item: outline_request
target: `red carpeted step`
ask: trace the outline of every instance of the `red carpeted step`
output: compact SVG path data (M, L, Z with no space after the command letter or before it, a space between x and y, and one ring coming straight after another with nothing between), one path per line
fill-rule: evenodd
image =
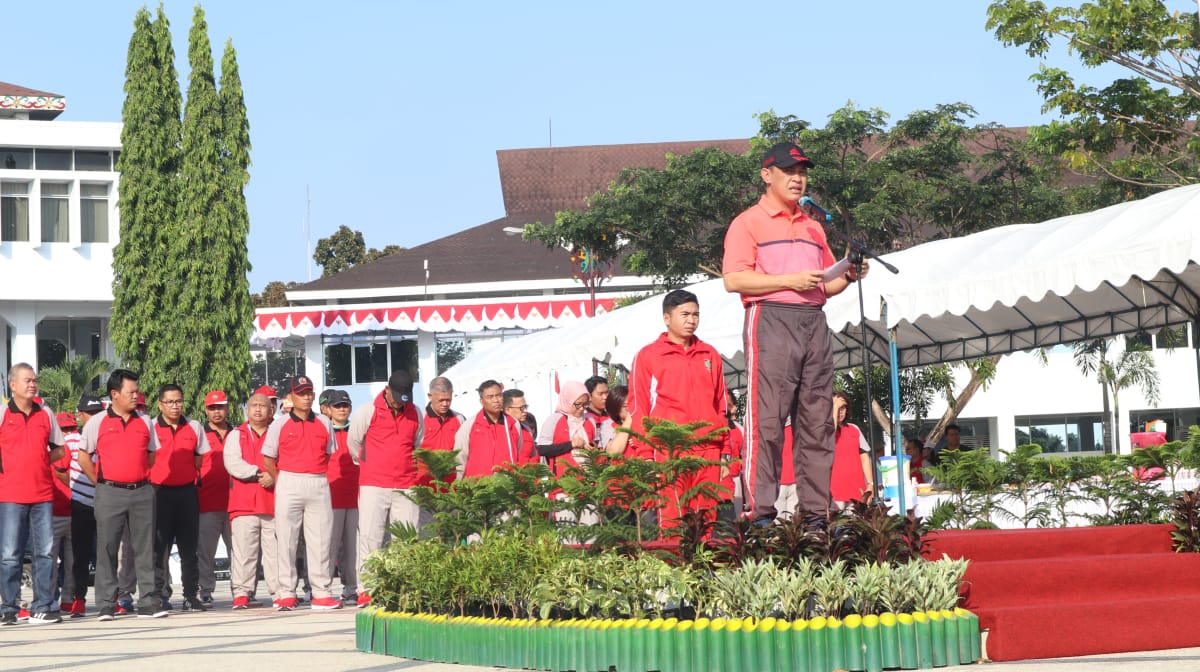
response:
M1164 524L1066 528L995 530L944 530L930 533L926 557L937 559L945 554L953 558L965 557L974 561L1028 559L1069 556L1083 556L1172 552L1170 533L1174 525Z
M1087 602L1099 599L1110 601L1191 595L1200 608L1200 554L1151 553L1147 554L1051 558L998 561L972 561L965 575L965 607L973 610L998 607L1068 604Z
M1000 661L1195 647L1200 645L1200 620L1194 616L1200 600L1196 595L1112 602L1081 602L1022 607L978 608L981 627L989 630L986 654L993 660ZM1171 669L1165 662L1163 669Z

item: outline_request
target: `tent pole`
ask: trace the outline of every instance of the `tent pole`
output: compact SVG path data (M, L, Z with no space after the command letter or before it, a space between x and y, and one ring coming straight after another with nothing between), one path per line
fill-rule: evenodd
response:
M907 484L904 479L903 464L904 454L901 427L901 404L900 400L898 351L896 342L894 329L888 329L891 381L893 430L892 434L893 442L893 455L896 459L898 487L898 504L901 515L906 517L907 513L905 498ZM885 327L887 320L885 304L882 308Z

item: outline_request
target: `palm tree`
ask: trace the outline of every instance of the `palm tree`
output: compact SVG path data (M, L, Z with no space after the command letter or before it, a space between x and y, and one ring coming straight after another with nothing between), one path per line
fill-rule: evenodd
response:
M1112 361L1108 357L1112 343L1106 339L1095 340L1075 343L1074 357L1077 367L1086 375L1095 374L1104 392L1104 436L1106 453L1116 452L1113 429L1119 416L1119 393L1134 386L1140 387L1149 404L1157 405L1160 398L1160 379L1148 347L1137 343L1130 344ZM1110 394L1112 399L1112 414L1108 410Z
M48 406L57 410L72 410L83 394L95 392L99 385L97 379L107 374L114 368L113 364L103 359L93 359L89 357L70 357L57 366L39 371L39 392Z

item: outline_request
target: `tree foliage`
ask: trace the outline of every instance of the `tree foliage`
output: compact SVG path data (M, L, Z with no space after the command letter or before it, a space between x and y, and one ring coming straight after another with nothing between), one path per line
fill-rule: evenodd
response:
M253 316L246 275L249 269L246 245L249 221L243 190L248 178L249 136L240 78L232 45L227 44L222 65L222 93L217 93L212 49L202 8L196 7L189 37L189 82L185 115L180 121L180 95L169 26L161 6L155 22L144 9L138 12L130 45L119 169L121 174L121 240L114 253L113 340L126 365L143 372L142 385L150 390L165 382L179 382L187 392L190 413L199 410L199 399L207 389L222 389L235 398L244 398L249 390L249 338Z
M1023 47L1029 56L1040 59L1062 45L1088 69L1113 63L1126 73L1105 86L1085 85L1065 70L1042 65L1032 78L1045 101L1044 110L1059 112L1064 119L1035 130L1035 141L1065 158L1071 167L1082 172L1097 172L1130 185L1157 188L1194 183L1199 180L1200 130L1195 123L1200 110L1200 26L1195 12L1172 11L1163 0L1097 0L1076 6L1051 6L1032 0L997 0L989 6L987 26L1006 45Z
M254 308L278 307L284 307L289 305L286 295L286 291L295 287L300 283L293 281L286 282L280 281L271 281L265 285L261 293L252 295L252 300Z
M364 263L368 263L404 250L405 248L396 244L387 245L383 249L367 248L363 234L359 231L351 229L346 225L342 225L328 237L319 240L313 254L313 260L323 268L322 277L327 277Z
M1111 356L1115 341L1106 338L1074 343L1074 363L1085 376L1095 375L1106 396L1104 409L1108 408L1107 397L1111 396L1113 402L1112 415L1104 418L1105 442L1106 452L1115 453L1117 433L1115 428L1120 417L1119 406L1119 392L1136 386L1140 388L1147 401L1154 405L1158 403L1160 396L1160 378L1152 356L1145 344L1131 343L1117 354L1115 358Z
M67 358L58 366L46 368L38 372L40 396L46 401L46 405L61 412L71 412L77 405L83 394L95 394L113 368L113 364L103 359L95 359L80 356Z
M145 7L137 12L128 50L121 136L122 149L117 164L119 180L120 239L113 251L113 317L110 324L111 337L118 354L129 367L144 371L168 338L169 324L162 318L167 242L175 228L178 190L175 178L180 168L180 118L181 98L168 21L161 7L154 22Z

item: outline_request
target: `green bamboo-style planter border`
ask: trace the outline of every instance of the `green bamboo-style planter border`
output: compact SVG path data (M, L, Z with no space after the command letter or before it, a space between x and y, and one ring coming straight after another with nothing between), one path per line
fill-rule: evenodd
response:
M609 619L534 620L396 613L369 608L356 614L356 649L421 661L532 670L606 672L612 667L621 672L827 672L838 669L867 672L880 672L885 669L928 669L976 662L982 657L978 616L964 609L848 617L843 620L820 617L792 622L774 619Z

